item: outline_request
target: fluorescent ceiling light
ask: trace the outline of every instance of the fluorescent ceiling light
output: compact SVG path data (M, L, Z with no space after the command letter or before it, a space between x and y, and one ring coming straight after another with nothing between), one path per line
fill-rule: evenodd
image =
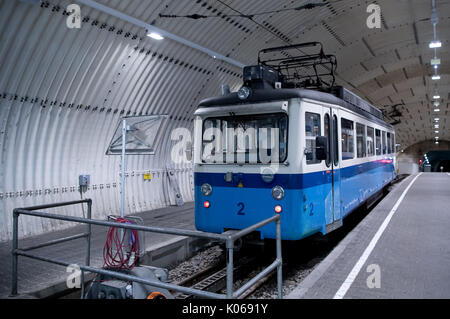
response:
M436 58L437 59L431 59L431 65L434 65L436 67L438 65L440 65L440 59Z
M440 132L438 131L433 131L437 134Z
M162 40L165 38L163 37L159 34L154 32L150 32L152 33L148 33L147 36L153 39L158 40Z
M432 78L432 80L440 80L440 76L438 75L433 75Z
M435 111L433 112L439 112L441 110L437 108L433 110Z
M435 101L434 104L436 107L440 105L439 101Z
M440 95L435 95L434 94L433 99L440 99Z
M434 118L435 121L439 121L439 118Z
M442 45L440 41L432 41L431 43L430 41L429 48L440 48Z
M439 125L437 124L433 126L436 128L439 128Z

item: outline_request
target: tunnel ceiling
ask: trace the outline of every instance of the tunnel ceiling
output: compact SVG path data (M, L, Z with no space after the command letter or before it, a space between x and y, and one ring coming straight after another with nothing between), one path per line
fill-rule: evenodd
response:
M250 19L237 16L297 7L311 1L274 1L184 0L162 1L124 0L98 0L97 2L170 32L246 64L255 63L258 50L264 47L310 41L323 42L326 52L336 54L338 61L338 83L356 92L389 114L395 104L402 115L391 120L399 119L400 123L396 125L399 143L406 147L419 141L434 138L432 97L434 90L430 60L435 52L427 46L434 36L431 21L431 1L422 0L374 1L348 0L328 1L326 6L296 11L295 10L255 16ZM130 32L139 38L136 49L146 51L150 47L168 56L171 60L177 58L192 62L193 66L210 65L217 71L233 75L231 79L222 79L237 85L241 71L234 66L212 61L201 53L189 50L170 40L159 43L142 37L144 30L82 5L84 18L91 17L86 23L93 27L105 24L104 29L123 27L123 33ZM437 81L441 98L440 113L440 139L450 139L450 129L447 122L449 100L450 46L450 1L436 0L439 22L437 26L438 38L444 45L437 51L442 64L439 69L441 80ZM367 13L365 8L372 3L380 4L382 17L382 29L371 29L366 26ZM164 85L167 90L177 86L177 91L188 84L174 78L182 77L177 71L171 74L159 73L160 77L172 77ZM65 8L71 1L43 1L41 8L55 13L55 7ZM185 116L190 116L197 100L207 95L205 91L187 101ZM172 18L160 17L160 15L186 15L195 14L208 16L217 15L206 19ZM133 81L145 86L148 79L140 78ZM140 104L148 104L152 95L148 94ZM201 88L204 82L200 80L195 83ZM78 39L86 42L89 34L85 33L86 39ZM100 59L109 59L108 55Z
M296 7L310 1L178 1L162 2L158 8L143 9L136 0L125 5L122 1L114 7L142 20L149 21L162 28L231 57L246 64L255 63L258 50L264 47L311 41L323 42L326 51L337 55L338 65L338 83L356 92L389 114L395 104L402 115L389 119L390 123L400 119L396 127L398 134L397 141L405 147L420 141L434 138L433 108L434 81L430 80L433 72L430 62L435 52L427 46L433 38L433 28L430 21L431 11L431 0L365 1L353 0L331 1L325 6L308 10L283 12L253 17L252 20L240 17L211 18L194 20L185 18L160 18L158 14L169 15L187 15L195 13L202 15L225 15L248 14ZM436 1L439 19L437 27L438 38L444 45L437 50L441 63L439 71L438 91L440 95L440 139L448 139L450 134L448 119L450 67L450 12L450 1ZM371 2L381 6L382 29L369 29L366 25L366 8Z
M170 15L186 15L194 13L205 15L219 14L226 15L255 13L296 7L308 1L216 1L198 0L165 2L156 10L141 10L139 15L132 8L138 7L137 1L129 1L130 6L115 6L140 19L151 21L156 25L229 56L246 64L255 63L258 50L264 47L311 41L319 41L323 43L326 51L337 56L338 64L338 83L356 92L389 114L393 111L394 104L402 116L388 119L391 123L398 119L400 123L396 125L398 143L405 147L420 141L434 138L434 110L432 99L434 92L434 81L430 80L433 72L430 62L435 52L427 46L433 38L433 28L430 21L431 11L431 0L365 1L353 0L331 1L325 6L308 10L280 12L261 16L254 16L252 20L240 17L212 18L195 20L183 18L171 19L158 17L159 14ZM437 50L441 63L439 70L441 78L438 82L438 91L441 97L439 114L440 122L439 135L441 139L449 139L450 129L448 121L450 66L450 1L436 1L439 19L437 26L438 39L443 43L442 48ZM369 15L365 10L370 3L375 3L381 6L382 25L381 29L369 29L366 25L366 20Z
M241 68L210 56L193 48L169 39L157 41L147 37L145 28L84 4L89 0L0 0L0 184L0 240L8 238L11 219L6 213L15 207L76 198L77 174L89 173L95 184L88 195L94 199L103 215L118 209L118 172L121 164L118 158L104 155L121 115L169 114L170 122L164 127L168 133L178 126L192 129L193 112L201 99L219 94L221 84L228 83L233 91L241 85ZM244 64L255 64L258 50L266 47L312 41L322 41L326 52L338 56L337 82L365 98L388 113L395 104L401 113L397 126L397 141L403 147L434 138L432 96L434 92L430 60L435 52L427 47L434 35L431 21L431 0L362 1L356 0L328 1L326 5L308 10L292 10L249 17L238 16L301 6L311 1L257 0L174 0L170 1L124 0L97 0L96 2L143 22L150 24ZM170 204L173 195L165 176L173 143L166 134L155 157L132 157L129 161L128 205L131 212L141 211ZM450 1L436 0L439 19L437 33L443 47L437 50L440 61L438 88L440 96L440 139L450 141L450 129L448 120L450 81ZM192 169L190 164L174 164L184 200L192 200ZM68 14L65 10L70 3L81 3L82 29L69 29L66 25ZM368 5L374 3L381 7L382 22L381 29L369 29L366 25ZM135 177L151 168L155 176L148 191ZM159 15L218 15L206 19L164 18ZM22 230L24 234L40 233L51 226L33 224Z

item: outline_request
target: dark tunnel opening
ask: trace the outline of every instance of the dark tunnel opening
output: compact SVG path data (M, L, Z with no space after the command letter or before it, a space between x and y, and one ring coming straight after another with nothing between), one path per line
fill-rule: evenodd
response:
M437 166L435 171L438 172L450 172L450 160L444 160L440 162L439 162Z

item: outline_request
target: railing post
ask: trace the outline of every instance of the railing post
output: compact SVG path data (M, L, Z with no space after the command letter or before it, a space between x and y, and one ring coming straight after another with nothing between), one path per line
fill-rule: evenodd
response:
M80 299L84 299L85 291L85 283L84 270L81 270L81 294Z
M230 299L233 297L233 271L234 267L233 263L234 245L234 241L233 239L229 237L226 242L226 246L228 254L227 263L227 279L226 288L227 298Z
M277 282L278 298L282 300L282 260L281 239L281 218L280 218L276 220L276 249L277 259L279 263L277 267Z
M91 224L87 224L87 234L86 238L87 242L86 260L85 261L87 266L90 266L90 256L91 236ZM85 282L84 271L82 271L81 276L81 299L84 299L85 289ZM92 214L92 200L88 198L87 205L87 218L91 220Z
M91 224L87 224L87 234L88 234L86 238L87 242L86 261L86 265L89 266L90 266L90 255L91 237ZM92 201L90 198L87 203L88 207L87 208L87 218L90 219L91 219L92 215Z
M16 296L18 293L18 256L16 252L18 248L18 223L19 213L14 208L13 213L13 234L12 249L11 253L12 259L12 277L11 296Z

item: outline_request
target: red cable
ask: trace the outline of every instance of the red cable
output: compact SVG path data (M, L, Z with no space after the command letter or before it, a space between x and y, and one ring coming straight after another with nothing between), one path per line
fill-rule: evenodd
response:
M116 227L110 227L107 234L105 245L103 249L104 264L103 267L108 266L109 268L120 269L131 269L135 266L139 252L139 239L137 230L129 230L123 229L123 236L120 238L121 229ZM129 220L122 218L117 218L115 222L122 223L132 224ZM135 257L132 263L129 264L130 259L134 252Z

